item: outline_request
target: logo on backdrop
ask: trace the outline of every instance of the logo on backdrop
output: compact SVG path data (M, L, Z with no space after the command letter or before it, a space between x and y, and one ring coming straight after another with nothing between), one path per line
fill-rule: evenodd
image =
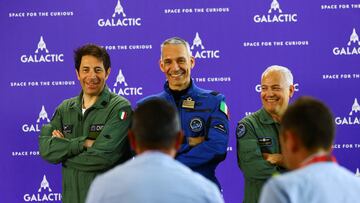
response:
M31 193L33 194L28 193L24 194L23 199L27 202L37 202L50 201L52 202L57 201L61 201L62 198L61 193L55 192L57 193L53 192L53 191L50 187L49 181L47 180L46 175L44 175L42 181L40 182L40 186L36 193Z
M117 94L122 96L137 95L143 95L143 91L142 93L143 87L135 87L129 86L123 73L121 69L119 69L119 71L115 81L113 85L113 87L111 91Z
M38 42L37 47L34 52L34 54L27 55L25 54L20 57L21 62L24 63L49 63L60 62L64 62L64 55L63 53L57 54L52 54L47 47L47 45L42 35L40 38Z
M52 192L51 187L50 189L49 182L47 180L45 175L44 174L43 179L41 182L40 189L39 187L38 192L41 192L42 190L46 190L47 188L48 192Z
M111 17L112 18L104 19L99 19L98 22L98 26L103 27L126 27L137 26L141 26L141 22L142 20L143 19L139 18L128 17L123 6L123 1L117 0L117 3L114 9L114 11Z
M355 98L350 111L347 116L339 117L341 116L335 117L335 121L336 125L360 125L360 116L359 118L360 112L360 106L358 102L357 98Z
M351 35L350 34L349 40L346 45L348 46L340 47L334 47L333 50L333 54L337 56L340 55L360 55L360 45L359 36L357 33L355 28L353 28Z
M279 1L275 0L272 0L270 7L267 13L268 14L258 14L253 17L253 19L255 23L293 23L298 21L298 17L296 13L284 13L280 4Z
M42 125L46 124L50 122L50 120L48 116L48 114L45 109L45 107L43 104L39 113L38 116L38 117L35 123L25 124L22 125L22 131L26 133L31 132L40 132Z
M355 176L357 177L360 177L360 172L358 167L356 170Z
M220 58L220 51L218 50L213 50L205 49L205 47L201 38L198 32L197 31L193 40L193 43L190 48L194 57L197 58L202 58L206 59L208 58L212 59L216 58Z
M260 93L261 91L261 84L257 84L255 87L255 91ZM294 85L294 91L297 92L299 91L299 85L300 84L296 83Z

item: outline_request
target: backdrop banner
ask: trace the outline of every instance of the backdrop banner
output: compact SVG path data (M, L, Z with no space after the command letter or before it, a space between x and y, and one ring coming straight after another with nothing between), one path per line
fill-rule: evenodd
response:
M46 162L39 155L38 138L42 125L49 122L57 106L65 99L78 95L82 89L76 77L72 50L86 43L94 43L102 46L108 50L112 61L111 74L107 82L108 87L114 92L125 97L131 101L133 108L139 99L162 90L165 77L159 67L160 45L163 40L177 35L189 41L196 63L192 72L194 81L202 88L215 90L224 94L230 111L230 137L226 160L219 165L216 172L223 189L223 194L226 202L233 203L242 202L244 187L243 175L237 164L235 127L239 120L261 108L260 91L260 75L269 65L280 65L288 67L293 73L296 91L291 101L303 95L309 95L321 99L332 109L337 127L337 136L333 148L339 163L360 176L360 159L356 158L360 152L360 93L359 89L360 85L360 2L355 0L286 1L282 0L256 0L252 1L214 0L189 1L169 0L102 0L85 1L55 0L51 1L39 0L2 0L0 8L0 24L2 28L0 42L2 49L0 56L3 64L0 76L1 99L0 104L2 135L0 151L1 171L0 202L61 202L61 164L55 165Z

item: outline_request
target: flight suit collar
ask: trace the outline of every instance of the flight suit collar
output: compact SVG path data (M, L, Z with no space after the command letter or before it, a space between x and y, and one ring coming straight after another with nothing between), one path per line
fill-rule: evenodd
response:
M262 108L259 113L259 118L261 123L266 124L278 124L278 122L274 121L270 114L263 108Z
M110 93L109 89L107 85L106 84L98 99L92 107L91 105L91 108L95 108L99 109L100 108L104 108L107 103L109 103L110 99ZM71 105L71 108L77 108L81 110L82 108L82 103L83 91L81 91L80 95L76 98L75 102Z

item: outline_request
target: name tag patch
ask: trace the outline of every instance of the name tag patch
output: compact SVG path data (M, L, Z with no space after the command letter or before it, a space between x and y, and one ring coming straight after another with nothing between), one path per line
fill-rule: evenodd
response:
M259 145L262 146L271 146L272 144L272 138L268 137L261 137L263 138L258 138Z
M104 127L104 125L102 124L94 124L90 126L90 132L98 132L102 131L102 130Z
M92 139L95 140L97 138L104 127L104 124L94 124L90 126L90 130L89 134L88 139Z

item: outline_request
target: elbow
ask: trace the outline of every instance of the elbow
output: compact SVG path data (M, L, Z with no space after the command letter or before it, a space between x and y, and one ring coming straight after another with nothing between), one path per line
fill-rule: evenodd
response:
M43 159L52 164L58 164L62 162L63 161L59 159L54 157L51 153L47 152L47 150L43 150L41 146L40 148L40 155Z

